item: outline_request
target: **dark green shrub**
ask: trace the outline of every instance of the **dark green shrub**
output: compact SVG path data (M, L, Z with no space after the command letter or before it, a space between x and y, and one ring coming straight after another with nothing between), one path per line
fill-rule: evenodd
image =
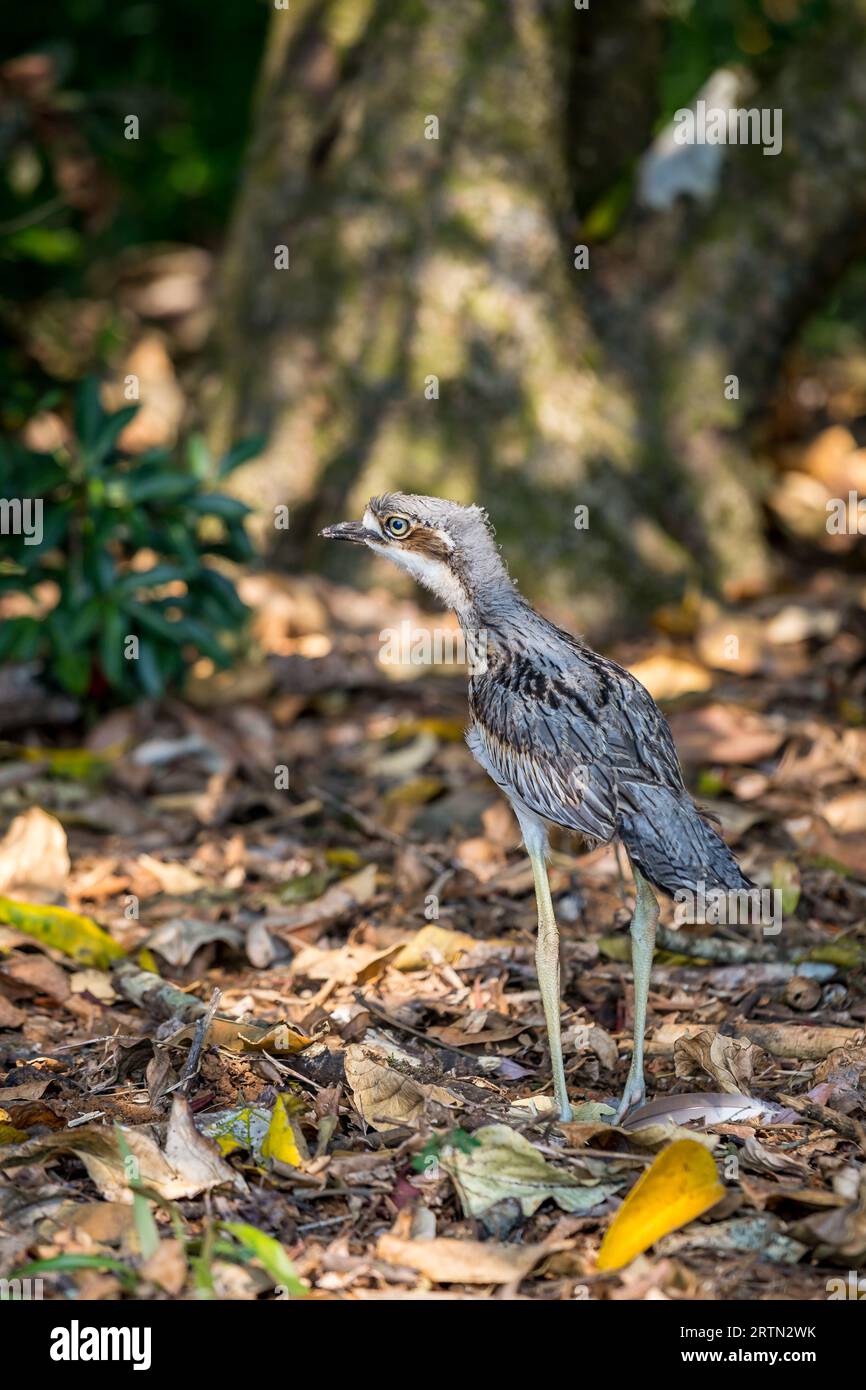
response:
M59 602L43 616L11 616L0 627L0 662L40 660L49 679L76 697L99 697L108 693L121 700L158 695L181 684L188 665L202 655L223 667L231 663L248 613L230 580L207 560L249 561L254 552L244 526L249 509L238 499L211 490L209 485L258 452L261 441L246 441L213 468L201 438L193 438L179 457L161 449L130 457L118 447L118 437L136 412L136 405L108 414L101 405L96 381L82 383L75 402L75 446L52 455L35 453L16 443L0 442L0 523L6 533L0 540L0 595L33 590L48 579L59 588ZM41 540L34 524L29 537L9 533L14 499L42 500ZM132 561L149 551L155 559L144 571L132 569Z

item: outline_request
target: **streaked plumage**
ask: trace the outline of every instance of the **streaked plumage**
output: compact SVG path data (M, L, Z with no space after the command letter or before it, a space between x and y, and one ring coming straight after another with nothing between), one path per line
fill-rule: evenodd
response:
M467 736L471 750L503 789L545 820L577 831L593 841L606 843L618 835L647 879L670 894L683 889L737 888L749 886L716 829L703 819L686 791L670 728L650 695L633 675L529 610L514 629L488 629L488 670L469 679L469 702L473 723Z
M431 497L390 493L370 500L362 523L342 523L323 532L326 537L363 543L401 566L453 608L475 648L482 644L487 658L470 676L468 744L473 754L512 802L533 864L539 908L539 969L561 1114L569 1114L559 1043L558 954L553 958L556 928L543 864L548 823L563 826L601 844L620 838L636 871L637 905L632 931L635 954L636 1017L642 1018L634 1056L640 1063L640 1086L632 1068L620 1112L642 1094L642 1033L657 908L646 880L667 892L747 889L750 885L717 830L700 813L686 789L669 725L649 693L632 674L542 617L526 602L508 575L484 511Z

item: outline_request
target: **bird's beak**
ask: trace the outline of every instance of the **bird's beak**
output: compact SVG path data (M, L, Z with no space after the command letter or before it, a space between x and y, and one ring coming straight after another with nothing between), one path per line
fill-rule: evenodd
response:
M365 528L361 522L343 522L325 528L319 533L322 538L345 541L356 544L366 544L372 540L381 541L381 537L374 532Z

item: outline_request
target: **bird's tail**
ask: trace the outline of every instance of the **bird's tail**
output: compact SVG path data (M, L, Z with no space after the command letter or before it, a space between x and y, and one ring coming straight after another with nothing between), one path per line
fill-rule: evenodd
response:
M686 792L647 784L629 784L628 803L621 816L619 833L631 859L649 881L669 894L711 892L751 889L755 886L742 872L733 854L712 822L701 812Z

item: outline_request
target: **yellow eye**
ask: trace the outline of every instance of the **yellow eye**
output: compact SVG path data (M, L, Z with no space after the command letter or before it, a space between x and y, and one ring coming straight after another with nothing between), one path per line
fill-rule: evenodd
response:
M395 515L386 518L384 522L384 530L391 536L398 539L403 537L408 534L410 527L409 522L403 517Z

